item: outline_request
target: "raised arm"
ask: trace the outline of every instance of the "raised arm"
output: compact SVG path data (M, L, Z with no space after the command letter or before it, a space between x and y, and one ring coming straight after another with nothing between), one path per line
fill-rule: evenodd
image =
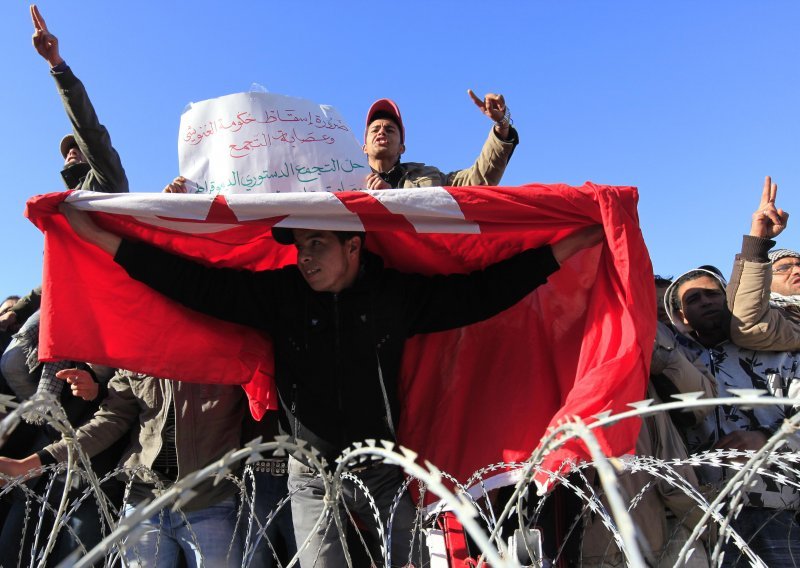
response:
M60 54L58 38L50 32L36 5L31 5L30 10L34 30L33 43L36 50L48 63L62 99L62 103L73 128L76 143L91 169L77 188L110 193L119 193L128 192L128 181L118 153L111 144L110 136L106 128L100 123L93 106L83 85L73 73Z
M776 206L777 186L767 175L758 207L752 216L750 233L743 237L741 253L737 254L727 292L728 306L731 312L731 338L737 345L750 349L779 351L800 349L800 323L790 317L782 310L770 307L770 294L773 280L772 265L767 254L775 243L772 239L782 233L788 223L789 214Z
M487 94L482 100L471 90L467 90L472 101L481 112L495 123L485 142L478 158L472 166L465 169L452 172L446 175L444 184L451 186L487 185L495 186L500 183L506 167L519 141L518 133L511 125L510 113L504 99L503 95L491 93Z

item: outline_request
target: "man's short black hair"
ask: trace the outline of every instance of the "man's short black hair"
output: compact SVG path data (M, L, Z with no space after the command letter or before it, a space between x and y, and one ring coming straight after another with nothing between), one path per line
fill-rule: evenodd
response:
M655 287L666 287L672 284L672 276L663 276L655 273L654 277Z
M708 268L716 268L709 265L704 266L687 272L682 275L671 285L672 291L670 302L674 311L682 310L681 299L678 295L680 287L684 284L698 279L704 277L708 277L715 281L723 292L725 291L725 286L722 281L722 277L718 270L713 271Z
M348 240L352 238L357 236L361 238L362 247L364 246L366 238L366 232L350 231L332 231L336 236L340 243L343 244Z

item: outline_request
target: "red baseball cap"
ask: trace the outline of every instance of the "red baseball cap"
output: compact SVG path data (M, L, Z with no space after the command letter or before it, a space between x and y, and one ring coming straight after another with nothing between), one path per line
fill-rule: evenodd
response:
M405 134L404 127L399 109L395 102L390 99L383 98L376 101L372 104L367 114L365 129L365 143L366 141L366 131L373 120L375 120L374 115L378 113L386 114L388 119L389 118L396 122L400 130L401 138L401 143L404 143Z

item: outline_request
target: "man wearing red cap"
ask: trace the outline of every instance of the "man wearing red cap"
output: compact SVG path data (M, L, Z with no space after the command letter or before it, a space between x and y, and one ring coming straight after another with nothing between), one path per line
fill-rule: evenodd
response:
M60 150L65 163L61 173L68 189L80 189L111 193L129 192L128 181L118 154L111 144L110 137L106 129L99 121L83 85L60 55L58 40L48 29L44 20L36 6L32 5L30 9L34 27L33 44L38 53L50 64L51 73L55 80L66 112L73 126L73 133L63 137L60 143Z
M400 159L405 150L405 133L401 115L397 104L389 99L381 99L372 104L367 114L363 151L367 156L372 172L367 179L367 189L382 189L412 187L484 185L498 185L508 162L519 140L518 134L511 124L511 117L502 95L488 93L482 101L469 89L469 94L476 106L495 123L476 162L470 168L454 171L446 174L435 167L413 162L401 163Z

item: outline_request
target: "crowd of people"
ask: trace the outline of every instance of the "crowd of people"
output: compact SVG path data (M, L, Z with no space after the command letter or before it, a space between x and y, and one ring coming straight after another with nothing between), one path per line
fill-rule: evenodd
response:
M30 565L38 532L48 532L46 516L35 532L29 526L30 493L41 495L54 511L63 491L80 493L82 486L65 487L63 476L36 476L67 461L71 442L81 446L99 477L120 467L129 473L124 481L109 477L102 488L122 520L170 486L258 436L271 440L279 431L312 444L330 465L345 447L364 439L394 440L402 403L397 392L400 361L408 337L470 325L507 309L543 283L572 255L602 241L600 227L583 229L551 245L528 250L472 274L430 278L384 269L380 258L365 249L366 233L302 229L272 229L275 242L297 248L297 265L259 273L210 268L98 228L87 214L66 208L62 211L79 237L96 245L134 278L196 311L267 332L274 342L279 410L256 422L248 413L244 391L238 386L181 382L142 374L135 369L111 369L83 361L38 361L40 289L6 298L0 307L2 392L22 401L46 396L59 400L76 432L68 441L33 414L0 449L0 479L31 477L0 500L0 566ZM391 565L421 564L425 555L413 534L419 515L407 492L396 502L404 477L400 468L377 461L350 469L359 481L346 483L340 501L331 510L322 473L301 457L274 455L246 466L253 485L207 479L178 510L165 509L146 519L122 550L128 565L267 565L299 554L300 566L344 566L346 552L337 528L353 513L360 519L379 559L382 536L372 520L372 506L385 527L391 515ZM692 269L673 279L656 276L658 322L645 398L668 402L678 395L700 392L706 398L734 397L742 389L758 389L783 398L796 395L800 344L800 252L773 248L789 217L777 205L777 186L768 179L729 280L712 265ZM711 502L737 470L707 461L690 466L689 457L714 449L732 452L731 463L770 444L783 431L773 453L798 451L800 443L785 427L790 406L718 404L646 417L639 436L636 454L673 462L688 491L637 470L619 477L625 495L639 497L631 510L639 528L644 556L651 565L672 565L704 513L690 489ZM403 162L405 131L399 107L389 99L377 100L367 112L363 148L371 169L365 185L372 190L409 187L498 185L519 138L502 95L488 94L482 99L470 91L472 101L493 123L481 153L471 168L448 173L423 163ZM129 192L126 174L106 128L99 122L84 87L60 55L58 41L33 5L34 47L47 62L74 130L59 142L66 188L109 193ZM744 491L744 503L731 526L768 566L793 566L800 553L796 515L800 500L796 477L767 466ZM49 557L54 563L100 542L106 532L96 502L86 500L76 506ZM600 515L584 512L578 554L561 560L583 565L623 564L624 560ZM713 520L706 524L686 563L706 567L721 535ZM733 538L723 543L725 565L744 561ZM266 522L269 528L256 549L245 554L243 543ZM184 194L187 181L178 176L163 191ZM249 522L239 523L242 504L250 508ZM365 487L374 501L364 500ZM290 495L290 505L277 508Z

